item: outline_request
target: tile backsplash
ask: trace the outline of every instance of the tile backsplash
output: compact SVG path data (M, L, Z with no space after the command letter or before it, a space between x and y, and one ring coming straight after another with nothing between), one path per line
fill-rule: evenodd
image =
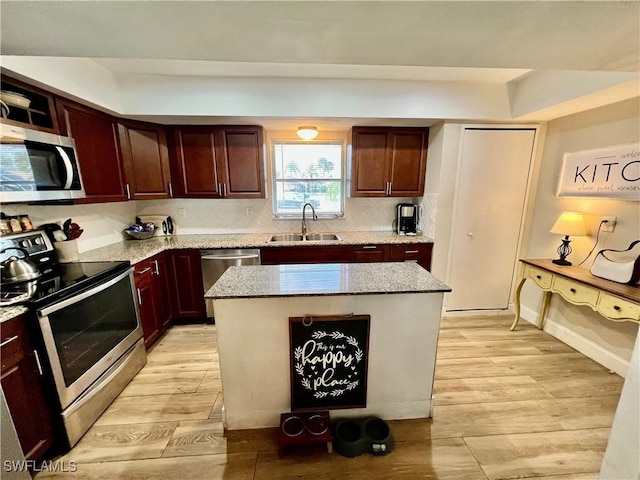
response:
M178 234L260 233L299 232L300 220L273 218L271 199L230 200L226 199L205 200L201 199L171 199L68 206L37 206L18 204L4 204L1 210L8 215L28 214L35 226L53 222L61 224L70 217L85 230L78 242L80 252L86 251L123 240L122 229L134 222L136 215L151 214L166 214L175 219ZM436 195L428 195L423 198L410 199L394 198L346 198L345 217L337 219L324 219L308 222L310 232L339 231L392 231L397 203L422 201L423 209L422 229L427 236L433 237L433 218L435 214Z

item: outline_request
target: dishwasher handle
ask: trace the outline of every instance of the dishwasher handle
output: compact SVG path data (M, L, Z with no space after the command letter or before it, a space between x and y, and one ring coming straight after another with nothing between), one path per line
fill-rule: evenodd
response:
M246 259L259 258L259 254L247 254L245 255L235 255L231 256L219 255L205 255L200 258L203 260L231 260Z

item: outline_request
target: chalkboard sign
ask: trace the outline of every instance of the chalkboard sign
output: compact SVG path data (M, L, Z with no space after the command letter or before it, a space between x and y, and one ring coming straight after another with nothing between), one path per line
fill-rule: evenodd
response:
M366 407L367 370L370 315L349 315L347 316L318 316L290 317L291 401L292 410L349 408Z

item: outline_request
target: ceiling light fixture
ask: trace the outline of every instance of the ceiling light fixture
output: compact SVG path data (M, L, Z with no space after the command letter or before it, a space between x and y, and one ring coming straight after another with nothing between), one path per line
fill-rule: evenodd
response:
M301 139L306 140L311 140L315 138L318 134L318 132L317 127L313 126L300 126L297 130L297 134Z

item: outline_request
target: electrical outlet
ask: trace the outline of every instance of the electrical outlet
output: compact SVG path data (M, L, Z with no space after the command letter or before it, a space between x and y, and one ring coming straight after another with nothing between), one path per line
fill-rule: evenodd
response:
M253 211L252 207L246 207L245 210L245 217L250 218L253 216Z
M605 232L613 232L615 228L615 226L617 222L617 217L615 216L603 216L600 221L605 221L606 219L607 223L602 224L602 231Z
M186 212L185 208L178 208L178 217L181 218L186 218Z

